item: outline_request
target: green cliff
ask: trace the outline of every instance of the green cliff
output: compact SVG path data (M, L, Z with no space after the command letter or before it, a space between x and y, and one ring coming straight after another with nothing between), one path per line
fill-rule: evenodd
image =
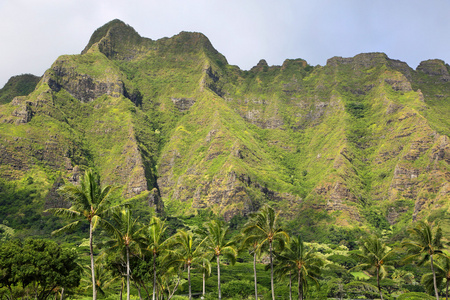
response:
M188 214L207 208L227 218L255 211L265 202L283 211L288 220L297 220L301 225L334 224L342 226L368 226L386 230L392 225L402 228L414 219L433 214L445 214L449 207L450 183L450 121L450 66L439 60L423 61L416 70L381 53L360 54L352 58L333 57L323 66L311 66L301 59L286 60L282 66L269 66L263 59L248 72L228 64L224 56L217 52L206 37L199 33L183 32L173 37L154 41L140 36L134 29L117 19L96 30L81 55L63 55L48 69L31 94L14 98L10 103L0 105L0 175L9 182L21 182L30 177L39 185L36 209L53 205L51 191L58 180L76 182L81 171L93 166L107 183L119 185L123 196L128 198L140 195L143 202L181 214ZM300 220L307 211L308 220Z

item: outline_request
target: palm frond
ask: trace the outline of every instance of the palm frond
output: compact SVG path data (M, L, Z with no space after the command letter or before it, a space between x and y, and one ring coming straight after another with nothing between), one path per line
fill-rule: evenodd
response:
M50 208L46 210L43 212L48 212L54 214L55 216L59 216L67 218L72 218L70 219L76 218L81 216L81 213L78 211L72 209L62 208Z
M56 230L51 233L52 236L58 235L62 233L72 231L78 227L80 223L80 221L75 221L61 228Z

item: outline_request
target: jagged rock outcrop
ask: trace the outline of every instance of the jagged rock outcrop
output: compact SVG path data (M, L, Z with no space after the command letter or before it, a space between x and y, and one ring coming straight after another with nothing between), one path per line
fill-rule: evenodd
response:
M114 97L121 97L124 93L124 88L123 83L118 75L111 73L114 71L110 70L111 74L106 78L95 78L86 74L80 74L75 68L71 68L65 65L66 61L62 58L57 61L53 66L52 69L46 72L43 77L43 82L48 84L49 87L55 92L65 89L68 92L75 98L83 102L90 102L103 95L108 95Z
M433 60L429 60L421 62L417 68L417 71L419 71L431 76L436 77L442 82L446 82L450 81L449 66L444 63L444 61L436 59L431 59Z

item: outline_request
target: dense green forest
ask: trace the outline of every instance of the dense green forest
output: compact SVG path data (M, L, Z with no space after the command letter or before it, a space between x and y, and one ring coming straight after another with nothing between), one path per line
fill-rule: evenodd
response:
M196 216L172 216L166 213L159 214L153 209L143 210L133 205L133 200L121 200L113 186L100 184L100 177L89 169L83 175L79 185L68 183L58 189L59 194L72 204L69 208L50 208L46 211L68 221L52 232L52 239L18 237L6 224L1 226L0 267L0 299L34 298L39 299L59 298L70 299L186 299L193 297L208 299L293 299L432 299L447 296L450 270L450 257L447 251L447 243L439 226L439 219L415 222L403 236L395 236L388 230L376 233L355 230L346 232L346 238L335 244L336 237L331 237L328 242L305 241L301 232L307 232L309 228L296 228L296 224L280 217L280 213L267 204L247 217L237 216L226 222L208 210L200 210Z

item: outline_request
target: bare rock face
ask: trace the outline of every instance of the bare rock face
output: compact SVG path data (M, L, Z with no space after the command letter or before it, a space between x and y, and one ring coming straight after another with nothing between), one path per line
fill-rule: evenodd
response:
M450 164L450 141L449 137L444 135L445 136L437 136L437 140L434 147L432 148L432 152L431 156L433 160L437 162L442 160Z
M158 189L157 188L153 188L150 192L149 194L148 201L148 205L155 208L156 212L160 213L161 212L164 210L164 205L162 200Z
M388 209L386 218L390 225L393 225L397 223L401 215L407 213L408 211L408 207L406 206L403 206L399 207L389 207Z
M17 121L16 119L16 124L22 124L27 123L31 121L33 115L32 106L32 102L27 101L26 102L25 97L15 97L11 103L13 105L18 106L18 108L12 112L12 116L18 117Z
M350 64L354 66L358 70L371 68L378 65L387 63L388 59L387 55L383 53L363 53L351 58L335 57L331 58L327 60L327 66L331 66L336 67L340 65L345 65Z
M421 62L417 68L417 71L419 71L431 76L437 77L440 81L445 82L446 82L450 81L450 76L448 68L448 65L445 64L444 61L436 59L431 59L433 60L429 60Z
M174 174L173 175L173 170L177 161L180 157L180 153L176 150L173 150L163 155L160 165L159 170L160 175L157 180L158 185L162 194L165 195L169 193L169 188L175 184L175 182L173 178Z
M263 129L276 129L280 128L285 124L278 108L277 102L272 99L268 100L253 98L251 99L246 99L238 101L252 108L250 108L244 111L240 111L240 114L243 119Z
M190 109L191 106L195 104L196 100L191 98L171 98L172 101L175 106L180 112L184 112Z
M392 86L392 87L395 91L399 91L406 92L412 91L412 88L410 83L405 76L401 76L403 77L397 79L391 78L385 79L385 82Z
M58 188L59 188L65 184L64 179L60 177L55 180L55 181L52 187L45 197L44 209L55 208L69 208L71 205L71 203L65 199L57 192Z
M64 59L60 59L55 63L50 71L47 71L43 78L43 82L47 83L53 91L57 92L63 89L67 90L73 97L83 102L89 102L103 95L108 95L114 97L119 97L124 94L124 87L123 83L117 75L111 74L109 78L104 80L97 79L85 74L78 73L74 68L66 67Z
M413 199L417 197L417 185L414 179L415 179L419 176L420 172L418 169L410 168L406 166L399 165L395 166L394 175L391 185L391 189L402 192L403 197L410 198L408 199Z

